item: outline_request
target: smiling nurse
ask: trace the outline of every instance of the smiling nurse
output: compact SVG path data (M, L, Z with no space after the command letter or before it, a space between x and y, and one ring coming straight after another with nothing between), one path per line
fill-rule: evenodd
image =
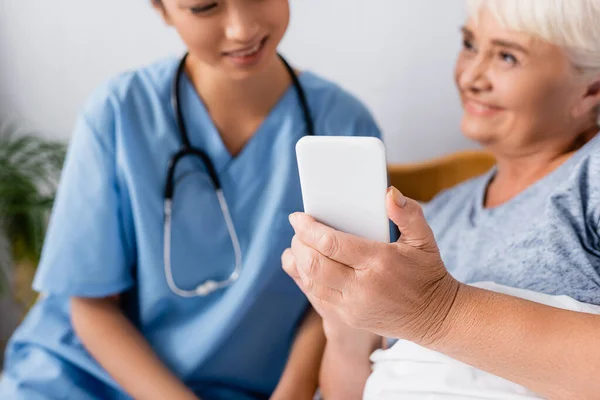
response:
M10 341L0 391L0 399L212 399L313 398L324 337L318 317L309 311L306 298L282 270L279 256L294 235L286 216L302 208L294 145L307 134L379 136L379 130L365 106L339 87L309 72L294 71L276 52L289 23L289 0L164 0L153 3L168 25L175 27L189 51L183 59L160 61L145 68L122 74L97 90L84 107L75 127L34 288L44 293Z

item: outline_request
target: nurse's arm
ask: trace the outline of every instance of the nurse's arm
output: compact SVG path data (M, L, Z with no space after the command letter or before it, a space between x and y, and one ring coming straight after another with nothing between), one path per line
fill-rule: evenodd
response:
M325 343L325 337L321 318L315 310L311 307L303 321L295 340L283 374L271 400L295 399L300 400L305 399L309 400L313 398L318 385L318 379Z
M136 399L147 400L160 399L197 400L196 396L173 374L162 363L155 354L143 336L124 315L119 306L118 296L104 299L71 298L71 305L72 323L77 334L88 351L130 396Z
M359 400L363 398L363 392L368 378L373 370L369 357L376 349L381 348L382 340L376 336L369 340L346 340L343 335L329 334L327 341L320 376L320 385L323 398L330 400Z

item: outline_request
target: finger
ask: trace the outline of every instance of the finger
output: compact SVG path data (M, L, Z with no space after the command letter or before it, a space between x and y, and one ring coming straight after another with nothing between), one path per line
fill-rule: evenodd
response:
M308 290L304 284L301 276L298 271L293 253L291 249L287 249L282 255L282 265L285 272L293 279L295 283L300 289L307 297L313 304L313 295Z
M349 287L355 278L355 270L349 267L336 262L324 256L315 250L305 244L296 236L292 240L292 252L294 256L297 271L300 275L306 285L306 278L307 279L325 288L329 288L342 293Z
M323 286L312 280L299 269L299 273L301 277L302 289L313 305L319 302L320 306L318 307L320 310L323 306L322 304L340 305L343 300L343 294L337 290Z
M368 268L369 261L376 255L381 244L336 230L318 222L313 218L303 213L295 213L290 216L290 222L295 230L296 234L303 243L317 251L324 256L332 260L356 269L363 269Z
M282 255L282 264L284 269L294 280L297 285L307 297L312 306L322 316L327 303L313 295L305 286L295 264L295 258L291 249L287 249ZM333 296L334 294L330 294Z
M296 266L296 269L300 277L300 283L299 284L302 290L308 297L312 304L318 304L322 302L332 304L340 304L343 298L343 294L339 291L326 286L322 285L320 281L316 281L303 270L300 266L301 265L294 254L294 258ZM299 248L299 241L296 236L292 241L292 254L294 252L294 248Z
M284 251L281 258L282 266L285 272L297 283L302 280L298 273L295 261L295 258L290 247Z
M434 236L432 231L424 216L423 211L419 203L402 195L395 187L389 187L386 198L386 205L389 218L397 225L401 233L399 241L413 247L424 249L432 247L436 247Z

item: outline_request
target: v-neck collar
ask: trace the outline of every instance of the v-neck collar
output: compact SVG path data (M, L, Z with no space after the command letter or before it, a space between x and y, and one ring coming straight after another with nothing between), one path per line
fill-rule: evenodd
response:
M278 121L283 115L282 111L297 95L293 83L289 86L238 154L234 157L226 147L218 130L204 103L198 94L187 74L183 74L180 84L181 102L184 122L192 145L205 151L210 158L217 172L222 173L231 166L241 162L246 158L257 154L252 150L261 144L277 131ZM299 75L300 82L306 73Z

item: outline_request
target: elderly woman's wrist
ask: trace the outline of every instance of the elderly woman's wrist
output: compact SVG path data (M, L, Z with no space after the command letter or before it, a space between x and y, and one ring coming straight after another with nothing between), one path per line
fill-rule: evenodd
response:
M469 337L469 331L481 329L477 325L481 323L480 319L477 315L483 300L481 294L486 292L468 285L460 283L453 304L440 329L435 337L426 347L436 351L445 353L452 352L464 345L465 341L465 337Z
M452 334L456 325L457 307L458 307L457 300L459 292L464 285L459 282L448 273L437 283L430 299L407 334L407 339L424 347L431 348L436 347L445 340L447 336Z

